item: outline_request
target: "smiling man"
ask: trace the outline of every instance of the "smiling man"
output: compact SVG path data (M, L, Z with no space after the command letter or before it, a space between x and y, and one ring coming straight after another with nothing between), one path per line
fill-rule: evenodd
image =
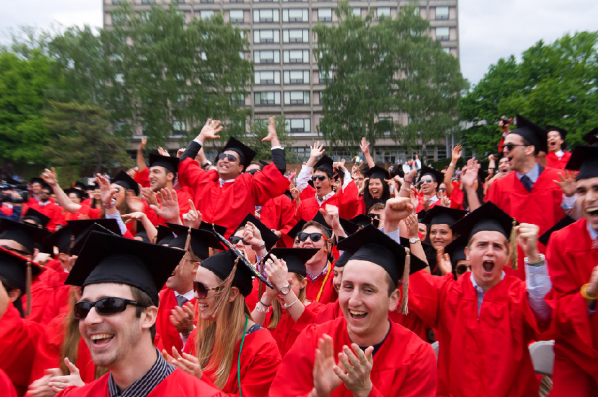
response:
M174 392L178 396L219 396L220 392L166 362L153 344L159 300L158 292L184 255L183 251L115 236L92 232L65 283L82 287L82 298L75 306L75 318L79 320L79 330L90 351L94 365L107 368L110 372L97 380L80 388L70 387L63 390L58 396L171 396Z
M555 312L555 324L560 333L555 342L555 358L552 397L573 396L585 397L594 396L598 387L598 316L595 312L598 295L598 147L576 147L566 168L570 170L579 171L576 179L577 209L582 216L580 220L552 234L549 241L546 255L553 285L550 300Z
M513 226L513 219L492 203L487 203L453 225L453 229L466 236L468 241L464 251L472 269L455 281L452 272L443 277L435 277L426 272L419 272L410 277L409 294L409 308L425 322L427 327L436 330L440 348L438 359L438 395L459 397L470 396L501 396L520 397L538 395L538 384L527 345L541 337L539 321L546 327L552 313L543 299L551 287L544 259L537 249L538 227L530 224L520 224L516 230L525 253L525 270L530 276L528 286L517 277L507 276L503 270L509 262L509 237Z
M415 334L398 324L390 321L389 312L397 309L401 300L398 287L405 278L406 250L371 224L339 243L339 249L355 252L344 267L339 295L339 300L342 316L332 321L306 328L284 358L269 393L270 397L286 396L334 397L401 396L436 396L436 379L435 358L432 348ZM425 268L426 264L410 255L408 271L412 273Z
M440 201L437 195L437 191L440 183L444 181L444 176L441 172L427 166L423 166L421 170L421 176L419 181L421 190L418 196L418 206L416 210L417 213L425 209L427 211L434 207L436 205L440 203Z

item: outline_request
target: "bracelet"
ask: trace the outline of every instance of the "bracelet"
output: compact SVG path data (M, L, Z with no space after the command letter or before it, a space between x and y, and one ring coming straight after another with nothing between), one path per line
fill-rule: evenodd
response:
M112 201L111 200L110 204L108 204L102 203L105 209L109 209L114 208L116 204Z
M261 304L260 305L256 305L255 309L259 312L262 313L268 313L270 309L270 307L262 304L261 301L259 301L257 302Z
M457 165L452 163L452 161L449 166L454 168L454 167Z
M406 183L411 183L409 184L413 183L413 180L410 181L405 178L404 179L405 184Z
M539 254L540 259L538 262L534 263L529 263L529 261L528 257L525 257L524 260L525 265L533 266L537 266L541 265L545 263L545 255L543 254Z
M286 308L284 309L289 308L299 301L299 300L298 296L295 301L289 304L283 304L283 307Z
M262 306L267 307L267 308L272 306L271 304L269 305L264 304L261 300L259 302Z
M586 290L587 290L587 287L591 284L587 283L581 287L580 292L581 294L585 299L594 301L598 300L598 295L594 295L593 297L589 295L588 294Z

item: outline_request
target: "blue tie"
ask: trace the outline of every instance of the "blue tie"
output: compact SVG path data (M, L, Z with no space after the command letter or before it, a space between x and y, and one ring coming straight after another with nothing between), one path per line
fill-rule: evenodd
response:
M529 177L525 175L520 179L520 180L525 188L531 193L533 187L533 183Z
M176 298L178 306L183 306L187 301L188 303L188 299L182 295L177 295Z

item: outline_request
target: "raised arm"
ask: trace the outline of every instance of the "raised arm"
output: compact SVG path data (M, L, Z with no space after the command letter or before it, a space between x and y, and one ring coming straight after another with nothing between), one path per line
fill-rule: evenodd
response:
M268 133L266 137L262 139L262 142L267 142L268 140L271 144L272 160L278 170L284 175L286 171L286 162L284 149L282 147L278 138L276 128L276 120L273 115L269 120L268 129Z
M478 171L480 167L475 158L470 158L467 163L466 169L464 169L461 178L462 182L467 195L467 198L470 212L473 211L481 206L477 193L476 188L476 183L478 183Z
M414 167L408 174L406 174L398 194L398 197L407 197L407 198L411 196L411 187L413 184L415 177L417 174L418 170Z
M60 206L65 210L73 214L80 210L82 206L78 204L73 203L59 185L57 181L57 175L53 166L51 170L45 169L41 177L52 189Z
M457 162L461 158L462 154L462 145L458 145L452 148L452 157L451 162L445 173L444 178L444 182L446 186L446 194L450 197L452 193L454 187L452 183L452 179Z
M203 175L206 175L200 167L200 165L194 160L206 140L216 139L220 138L219 134L223 128L218 120L208 119L198 136L192 141L189 144L181 156L178 171L178 176L180 183L184 186L196 186Z
M140 144L138 145L137 152L136 161L138 170L136 171L141 172L147 168L147 167L144 156L144 149L146 145L147 141L147 138L142 138Z
M375 163L369 151L370 143L366 141L366 137L363 137L360 144L360 149L361 149L363 153L369 168L375 167Z

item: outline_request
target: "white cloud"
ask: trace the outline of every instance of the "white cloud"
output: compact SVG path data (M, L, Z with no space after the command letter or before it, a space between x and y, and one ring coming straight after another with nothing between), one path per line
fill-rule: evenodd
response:
M460 53L462 72L467 79L474 84L478 82L488 70L489 66L504 58L514 55L520 60L522 52L540 40L550 43L567 33L573 34L580 31L598 31L596 20L598 13L598 0L571 0L567 1L557 0L459 0Z

